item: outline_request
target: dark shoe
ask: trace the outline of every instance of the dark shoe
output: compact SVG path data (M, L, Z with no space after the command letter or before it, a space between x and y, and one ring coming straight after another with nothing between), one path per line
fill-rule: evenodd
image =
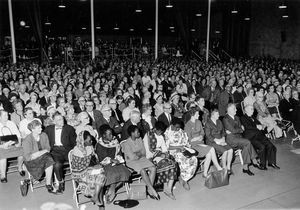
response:
M150 195L148 196L152 199L156 200L160 200L160 197L157 193L157 196L153 195L148 194Z
M7 178L1 178L1 183L7 183Z
M266 167L259 164L252 164L254 167L260 170L267 170L265 169Z
M176 199L173 193L168 192L164 191L164 194L168 197L173 200L177 200Z
M62 192L65 191L65 184L66 183L62 182L60 183L59 184L59 188Z
M248 174L250 176L254 176L254 172L253 174L248 168L247 170L243 169L242 172Z
M21 170L23 171L19 171L20 176L24 177L25 175L25 171Z
M48 192L54 194L58 194L53 190L55 189L51 186L53 185L47 185L45 186Z
M274 168L274 169L278 169L279 171L280 167L275 164L268 164L268 166Z

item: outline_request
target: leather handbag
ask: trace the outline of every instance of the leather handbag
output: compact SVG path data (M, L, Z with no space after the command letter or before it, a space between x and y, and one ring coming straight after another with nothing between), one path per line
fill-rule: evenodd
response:
M225 186L229 184L229 180L228 171L224 169L223 170L215 171L210 173L207 177L205 181L205 186L210 189L220 187Z
M2 136L0 136L0 145L5 143L9 141L13 141L17 144L18 143L18 139L17 135L13 135L11 131L8 127L4 126L3 128L2 126L1 134L2 132ZM8 129L10 131L10 135L3 135L3 130L4 128Z
M139 184L130 184L130 188L128 194L128 199L133 200L143 200L147 198L146 189L146 185L142 183L137 183Z
M190 158L194 156L198 156L199 153L197 153L199 152L191 148L184 148L184 151L182 152L185 157Z

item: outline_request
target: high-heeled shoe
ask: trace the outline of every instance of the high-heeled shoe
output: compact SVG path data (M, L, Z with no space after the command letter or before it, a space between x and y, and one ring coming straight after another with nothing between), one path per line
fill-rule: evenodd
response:
M148 194L150 195L148 196L152 199L156 200L160 200L160 197L157 193L157 196L153 195Z
M22 171L19 171L20 176L24 177L25 175L25 171L21 170Z
M1 178L1 183L7 183L7 178L5 177L6 178Z

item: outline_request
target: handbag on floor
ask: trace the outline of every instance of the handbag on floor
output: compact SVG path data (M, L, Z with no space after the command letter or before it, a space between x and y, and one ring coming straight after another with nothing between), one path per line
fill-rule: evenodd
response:
M26 179L24 180L22 180L20 184L20 188L21 194L23 197L27 196L28 192L29 184L30 180Z
M130 184L130 188L128 194L128 199L135 200L143 200L147 198L146 189L146 185L142 183L137 183L139 184Z
M205 181L205 186L210 189L219 187L228 185L229 183L229 179L227 170L223 169L224 170L215 171L210 173L207 177Z

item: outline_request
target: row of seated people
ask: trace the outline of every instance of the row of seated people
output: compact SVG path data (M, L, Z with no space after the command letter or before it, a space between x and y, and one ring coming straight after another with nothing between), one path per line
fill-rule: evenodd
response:
M223 119L223 124L219 119L219 114L217 110L212 111L203 129L199 116L199 108L193 106L189 112L189 116L183 130L181 121L164 113L169 125L160 117L155 125L141 136L139 126L141 118L140 113L134 110L130 112L130 118L122 128L122 148L127 166L140 173L148 188L149 195L156 200L159 196L153 187L154 181L165 183L165 194L175 200L172 190L175 180L179 180L185 189L189 190L188 181L194 176L197 166L197 158L184 156L185 148L193 148L199 152L198 157L205 157L203 177L207 176L212 161L217 170L226 169L229 174L233 173L231 167L233 149L241 149L244 162L243 171L249 175L254 175L249 168L250 164L262 170L266 170L266 164L274 168L279 168L276 164L276 148L265 136L265 128L253 116L253 105L245 106L246 115L241 118L242 125L236 115L236 105L230 104L227 109L227 114ZM110 186L107 194L109 203L113 200L118 183L128 181L130 173L123 166L122 170L107 166L122 166L123 161L120 151L119 141L112 140L113 129L109 127L100 131L101 139L97 137L97 131L85 123L74 128L64 123L64 117L59 113L55 113L53 117L54 124L46 127L43 134L40 120L33 120L28 125L30 133L23 141L22 145L24 153L24 163L27 169L35 179L39 180L44 172L46 172L46 186L49 192L58 194L64 192L63 169L63 163L68 160L68 152L74 148L73 155L77 158L72 165L74 172L79 174L81 183L89 184L89 188L81 188L86 190L86 194L90 195L95 203L102 204L101 198L102 186ZM18 129L11 129L13 124L8 118L7 112L3 110L0 113L1 126L8 127L14 133L19 136ZM59 182L58 189L54 189L51 183L53 170ZM98 167L99 176L90 176L89 172L95 175L95 170L89 170L90 162L94 162L93 168ZM89 143L91 138L96 138L97 143L94 150ZM97 155L99 164L91 158L86 157L92 155L95 151ZM122 171L122 180L110 175L115 174ZM100 148L114 148L115 152L109 151L103 152ZM171 110L170 104L164 103L164 110ZM221 166L218 161L217 155L221 155ZM82 117L88 119L87 113L83 112ZM85 157L85 162L79 159ZM181 172L177 178L177 171ZM91 189L95 190L91 196ZM128 137L123 138L126 132ZM203 137L206 136L206 145ZM241 138L243 133L245 138Z

